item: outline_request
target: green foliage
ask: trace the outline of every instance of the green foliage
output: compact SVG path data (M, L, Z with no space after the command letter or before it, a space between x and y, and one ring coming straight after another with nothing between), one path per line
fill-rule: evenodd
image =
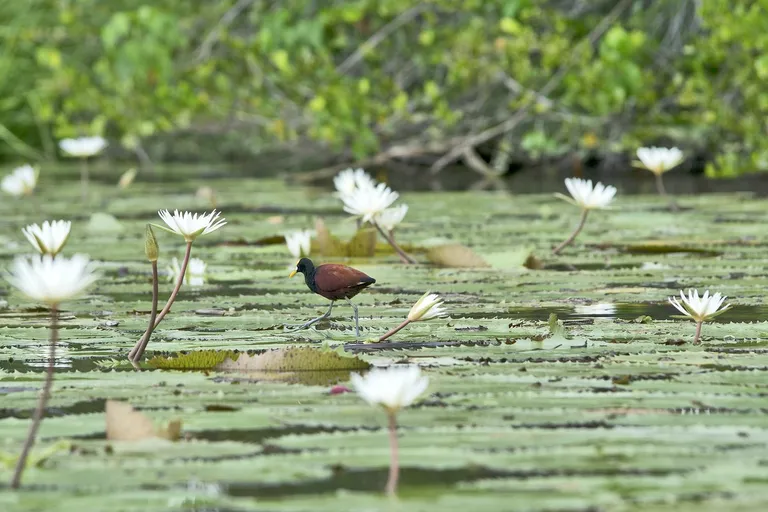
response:
M538 158L587 145L605 150L625 150L663 140L724 155L706 169L710 176L730 175L768 166L768 143L763 135L768 93L763 85L768 73L768 14L764 3L718 0L703 2L665 0L611 14L617 2L593 2L574 9L569 2L406 0L350 0L266 2L157 2L34 0L2 3L0 17L11 21L0 32L0 76L13 77L0 82L0 139L6 143L1 151L31 158L55 155L55 139L80 134L105 134L130 148L157 134L188 131L200 133L235 131L247 138L253 152L282 145L335 151L347 157L366 158L392 146L437 141L450 150L450 137L476 133L504 122L526 105L534 105L515 133L512 148ZM595 30L607 18L604 33ZM545 96L538 94L549 83Z
M196 350L190 352L177 354L172 356L156 356L148 360L147 364L152 367L160 369L175 370L204 369L212 369L224 361L231 358L236 360L239 355L238 352L230 350Z

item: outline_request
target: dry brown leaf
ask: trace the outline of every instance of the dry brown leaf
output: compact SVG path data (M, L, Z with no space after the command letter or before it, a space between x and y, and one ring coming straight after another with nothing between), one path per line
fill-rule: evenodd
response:
M428 248L426 254L429 261L443 267L464 268L487 268L491 266L470 248L461 244L455 243L436 246Z
M120 401L106 400L106 432L108 440L121 441L135 441L152 438L159 438L171 440L177 440L181 433L181 420L173 420L164 428L157 428L149 417L133 408L129 403Z

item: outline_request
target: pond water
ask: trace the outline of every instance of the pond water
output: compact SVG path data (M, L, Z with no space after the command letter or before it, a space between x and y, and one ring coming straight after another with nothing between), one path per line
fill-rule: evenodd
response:
M287 231L314 228L318 216L343 241L357 230L322 178L311 186L275 178L248 178L249 168L171 168L142 173L127 191L113 186L123 168L94 166L90 203L81 206L76 168L43 169L38 193L33 199L0 201L0 264L29 251L19 228L49 218L73 219L73 229L65 253L85 252L103 263L103 277L86 297L63 305L54 392L21 492L5 488L37 398L48 348L47 311L0 284L0 510L401 511L442 510L760 510L768 501L768 333L766 293L768 286L768 203L759 196L757 182L709 182L700 177L667 180L684 210L669 211L646 175L632 173L630 181L617 180L620 190L613 210L594 212L574 244L555 257L551 250L576 226L578 210L550 194L562 189L559 175L524 180L512 175L503 189L461 191L464 182L387 177L411 209L395 237L420 263L406 266L381 243L373 257L325 257L313 253L315 261L342 261L376 278L377 283L353 300L360 307L361 338L355 338L351 307L339 303L330 319L309 330L288 332L283 325L301 323L326 311L327 301L309 292L301 279L287 279L295 261L279 238ZM145 329L150 307L150 269L143 256L144 225L159 221L157 209L210 210L210 201L195 195L200 186L211 186L227 226L195 242L192 254L208 263L204 285L183 287L171 313L155 331L147 357L211 350L257 351L274 347L340 345L375 365L410 362L421 365L431 381L427 395L399 416L402 472L400 499L394 503L382 494L389 460L385 416L352 393L330 393L335 382L346 386L348 371L322 379L158 369L145 363L137 371L126 360L127 352ZM125 400L159 425L181 419L182 440L107 441L105 401ZM723 292L735 307L704 327L701 345L693 345L694 326L666 301L688 287ZM413 324L380 345L374 340L402 321L412 304L428 289L444 296L450 317ZM446 268L430 262L427 249L440 241L465 244L491 264L486 268ZM182 239L159 231L162 305L170 292L169 259L183 256ZM708 186L721 192L695 196Z

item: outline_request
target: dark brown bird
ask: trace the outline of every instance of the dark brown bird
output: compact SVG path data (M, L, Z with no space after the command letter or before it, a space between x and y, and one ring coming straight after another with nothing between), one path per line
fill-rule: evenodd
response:
M298 327L300 329L308 327L317 322L330 316L335 300L344 299L353 307L356 331L356 336L359 336L359 323L358 308L349 300L362 290L375 283L375 279L356 269L341 264L323 264L316 267L309 258L301 258L297 263L296 269L290 273L289 277L293 277L298 273L303 273L306 284L311 291L331 301L330 307L325 314Z

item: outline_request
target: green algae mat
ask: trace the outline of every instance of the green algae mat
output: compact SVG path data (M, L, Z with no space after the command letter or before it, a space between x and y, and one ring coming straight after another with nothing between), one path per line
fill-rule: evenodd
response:
M355 338L351 307L339 302L329 320L309 330L291 332L283 326L301 323L325 312L327 302L287 275L296 263L280 238L285 231L314 228L318 217L341 241L352 238L357 228L328 190L288 187L282 181L221 179L175 182L161 173L120 192L105 180L92 186L90 207L80 207L77 182L53 183L43 172L38 196L22 201L4 198L0 206L0 265L7 267L15 255L30 251L20 229L28 223L61 218L74 221L66 253L82 252L99 261L103 276L86 297L64 305L53 396L20 491L12 493L6 485L37 398L47 357L47 311L0 285L0 511L171 510L264 511L408 511L764 510L768 505L768 326L764 299L768 282L768 203L747 193L678 198L683 210L671 213L657 197L618 195L613 210L594 212L576 243L554 258L550 251L570 233L578 219L577 209L551 196L487 192L402 194L410 210L396 238L420 263L406 266L381 243L373 257L312 257L351 265L378 279L376 284L353 300L360 306L361 338ZM418 363L430 379L429 392L399 416L402 475L398 500L383 496L389 460L385 416L352 393L330 393L336 385L348 385L349 371L232 373L212 369L174 369L173 361L219 359L213 351L255 354L266 349L297 346L339 347L373 365ZM211 210L209 202L195 195L199 185L212 186L227 226L195 242L192 255L208 263L204 284L183 287L171 313L155 332L140 370L130 366L125 356L147 326L151 297L150 268L143 255L144 224L159 221L157 209ZM181 438L114 442L106 439L106 400L124 400L160 426L180 420ZM693 345L694 323L681 317L666 298L690 287L722 292L735 307L704 327L701 345ZM401 322L412 304L428 289L444 297L450 317L413 324L381 344L374 340ZM489 265L482 268L458 268L430 263L429 248L448 243L466 245ZM173 287L165 267L184 250L182 239L159 231L162 305Z

